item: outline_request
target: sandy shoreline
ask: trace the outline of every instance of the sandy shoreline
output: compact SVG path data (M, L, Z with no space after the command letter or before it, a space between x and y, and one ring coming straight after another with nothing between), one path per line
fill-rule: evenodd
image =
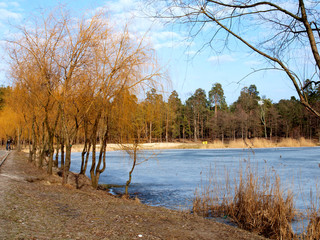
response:
M287 139L283 139L279 142L275 142L270 140L263 139L259 139L235 140L223 143L222 141L206 142L196 142L198 143L189 142L185 143L181 142L173 142L143 143L139 145L139 149L147 150L170 149L222 149L231 148L229 149L238 148L266 148L289 147L314 147L318 145L313 141L302 138L298 139L293 139L289 138ZM119 144L111 143L107 145L107 151L112 151L121 150L123 146ZM72 152L81 152L84 145L78 144L72 147ZM129 144L125 144L125 146L132 146ZM99 146L96 147L99 149Z
M227 142L218 141L208 142L165 142L145 143L139 144L139 150L152 150L187 149L234 149L257 148L270 148L293 147L315 147L320 145L314 141L302 138L298 139L286 138L288 139L283 139L277 142L265 139L259 138L254 139L250 139L244 140L240 139ZM108 151L115 151L123 149L123 146L131 146L130 144L126 144L122 145L121 144L109 143L106 149ZM72 146L72 152L82 152L83 148L83 144L76 144ZM29 148L27 146L21 150L24 152L29 152ZM99 145L97 145L97 151L99 151Z

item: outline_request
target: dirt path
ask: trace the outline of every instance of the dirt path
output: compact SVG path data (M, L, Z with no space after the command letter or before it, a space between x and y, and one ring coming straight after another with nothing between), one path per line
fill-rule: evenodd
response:
M61 179L57 176L48 176L45 171L40 170L27 162L27 157L25 153L18 153L13 151L0 168L0 239L96 239L216 239L263 239L255 235L235 228L186 213L183 213L162 208L146 206L135 201L120 199L109 195L103 191L96 191L89 188L78 190L69 186L60 185Z

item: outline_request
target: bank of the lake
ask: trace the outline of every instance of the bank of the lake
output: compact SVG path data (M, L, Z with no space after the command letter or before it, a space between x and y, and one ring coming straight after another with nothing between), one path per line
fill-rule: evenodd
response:
M131 239L264 239L256 235L239 229L209 220L190 214L158 207L151 207L132 200L120 199L110 195L103 191L94 190L89 187L77 189L69 185L61 186L61 179L57 176L48 176L44 170L40 170L28 162L26 154L13 151L0 169L0 239Z
M295 205L297 209L306 210L310 204L310 190L316 193L320 170L319 166L320 162L320 147L302 147L300 148L279 148L231 149L175 149L147 150L139 151L137 155L138 162L144 162L136 167L133 173L131 183L129 189L129 193L137 196L144 203L155 206L162 206L174 209L192 209L192 201L195 196L195 190L202 186L205 189L212 182L218 182L220 187L225 186L227 181L230 186L238 185L239 173L247 171L248 168L252 169L257 176L263 177L268 174L273 180L273 176L278 176L285 189L289 189L293 191L295 195ZM117 186L124 186L128 178L128 174L132 167L132 161L128 155L122 151L112 151L107 153L106 166L105 170L101 175L99 180L100 184L109 184ZM81 161L81 153L72 153L71 171L79 172ZM117 193L124 193L124 187L114 187L113 191ZM91 164L89 160L87 171L88 177Z
M194 142L190 141L170 142L165 142L143 143L139 144L139 149L149 150L170 149L214 149L237 148L267 148L290 147L312 147L320 145L316 141L308 139L302 138L297 139L289 138L278 139L277 141L263 138L254 138L252 139L242 139L223 141L219 140L211 141L202 141ZM120 150L123 146L119 144L109 143L107 146L107 151ZM79 144L72 145L72 152L81 152L83 149L83 145ZM97 147L99 148L99 144Z

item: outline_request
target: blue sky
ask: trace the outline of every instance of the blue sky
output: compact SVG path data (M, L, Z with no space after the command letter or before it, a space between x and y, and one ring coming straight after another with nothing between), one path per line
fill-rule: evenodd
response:
M218 54L210 48L204 48L202 51L198 52L206 42L208 36L200 36L196 39L187 39L188 33L185 29L178 26L166 25L159 23L152 22L150 19L142 18L140 13L141 5L138 0L128 0L106 1L68 0L59 2L72 10L72 14L82 16L87 11L102 8L108 8L111 18L115 19L116 24L123 23L129 20L131 23L131 29L142 34L149 30L148 39L153 45L156 50L162 66L168 71L171 81L171 85L165 88L165 95L176 89L181 99L185 100L198 88L202 88L208 93L214 83L218 82L222 84L228 105L236 101L242 88L251 84L255 84L261 96L265 96L277 102L281 99L289 99L292 95L296 95L295 91L289 79L282 72L268 71L262 71L243 78L256 69L266 66L261 58L253 55L249 55L248 49L241 45L233 44L232 51L224 51ZM57 1L49 0L17 0L15 1L0 1L0 26L2 35L1 38L6 38L11 30L8 23L19 24L23 24L31 15L36 15L44 9L51 9L57 6ZM0 78L1 84L8 84L5 73L6 67L5 60L2 60L0 71Z

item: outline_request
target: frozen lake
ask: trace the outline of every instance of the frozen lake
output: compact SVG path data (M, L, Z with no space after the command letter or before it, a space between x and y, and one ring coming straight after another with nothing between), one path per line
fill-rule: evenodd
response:
M247 149L224 149L202 150L167 150L145 151L141 152L140 158L143 159L147 156L156 153L150 160L139 165L135 169L133 175L132 182L129 188L130 194L136 194L143 203L155 206L162 206L173 209L190 209L195 190L205 180L210 168L217 174L217 178L224 179L226 170L230 173L231 180L238 175L239 167L245 168L245 166L249 161L263 176L266 166L271 174L276 173L280 176L283 187L292 189L296 196L295 201L297 209L303 209L308 208L310 191L311 187L315 192L315 188L320 176L320 147L315 147L311 148L283 148L255 149L251 150ZM99 183L122 185L127 181L132 162L125 152L118 151L107 152L107 167L105 172L101 175ZM79 172L81 161L81 153L73 153L72 158L71 171ZM124 192L124 188L115 188L114 192Z

